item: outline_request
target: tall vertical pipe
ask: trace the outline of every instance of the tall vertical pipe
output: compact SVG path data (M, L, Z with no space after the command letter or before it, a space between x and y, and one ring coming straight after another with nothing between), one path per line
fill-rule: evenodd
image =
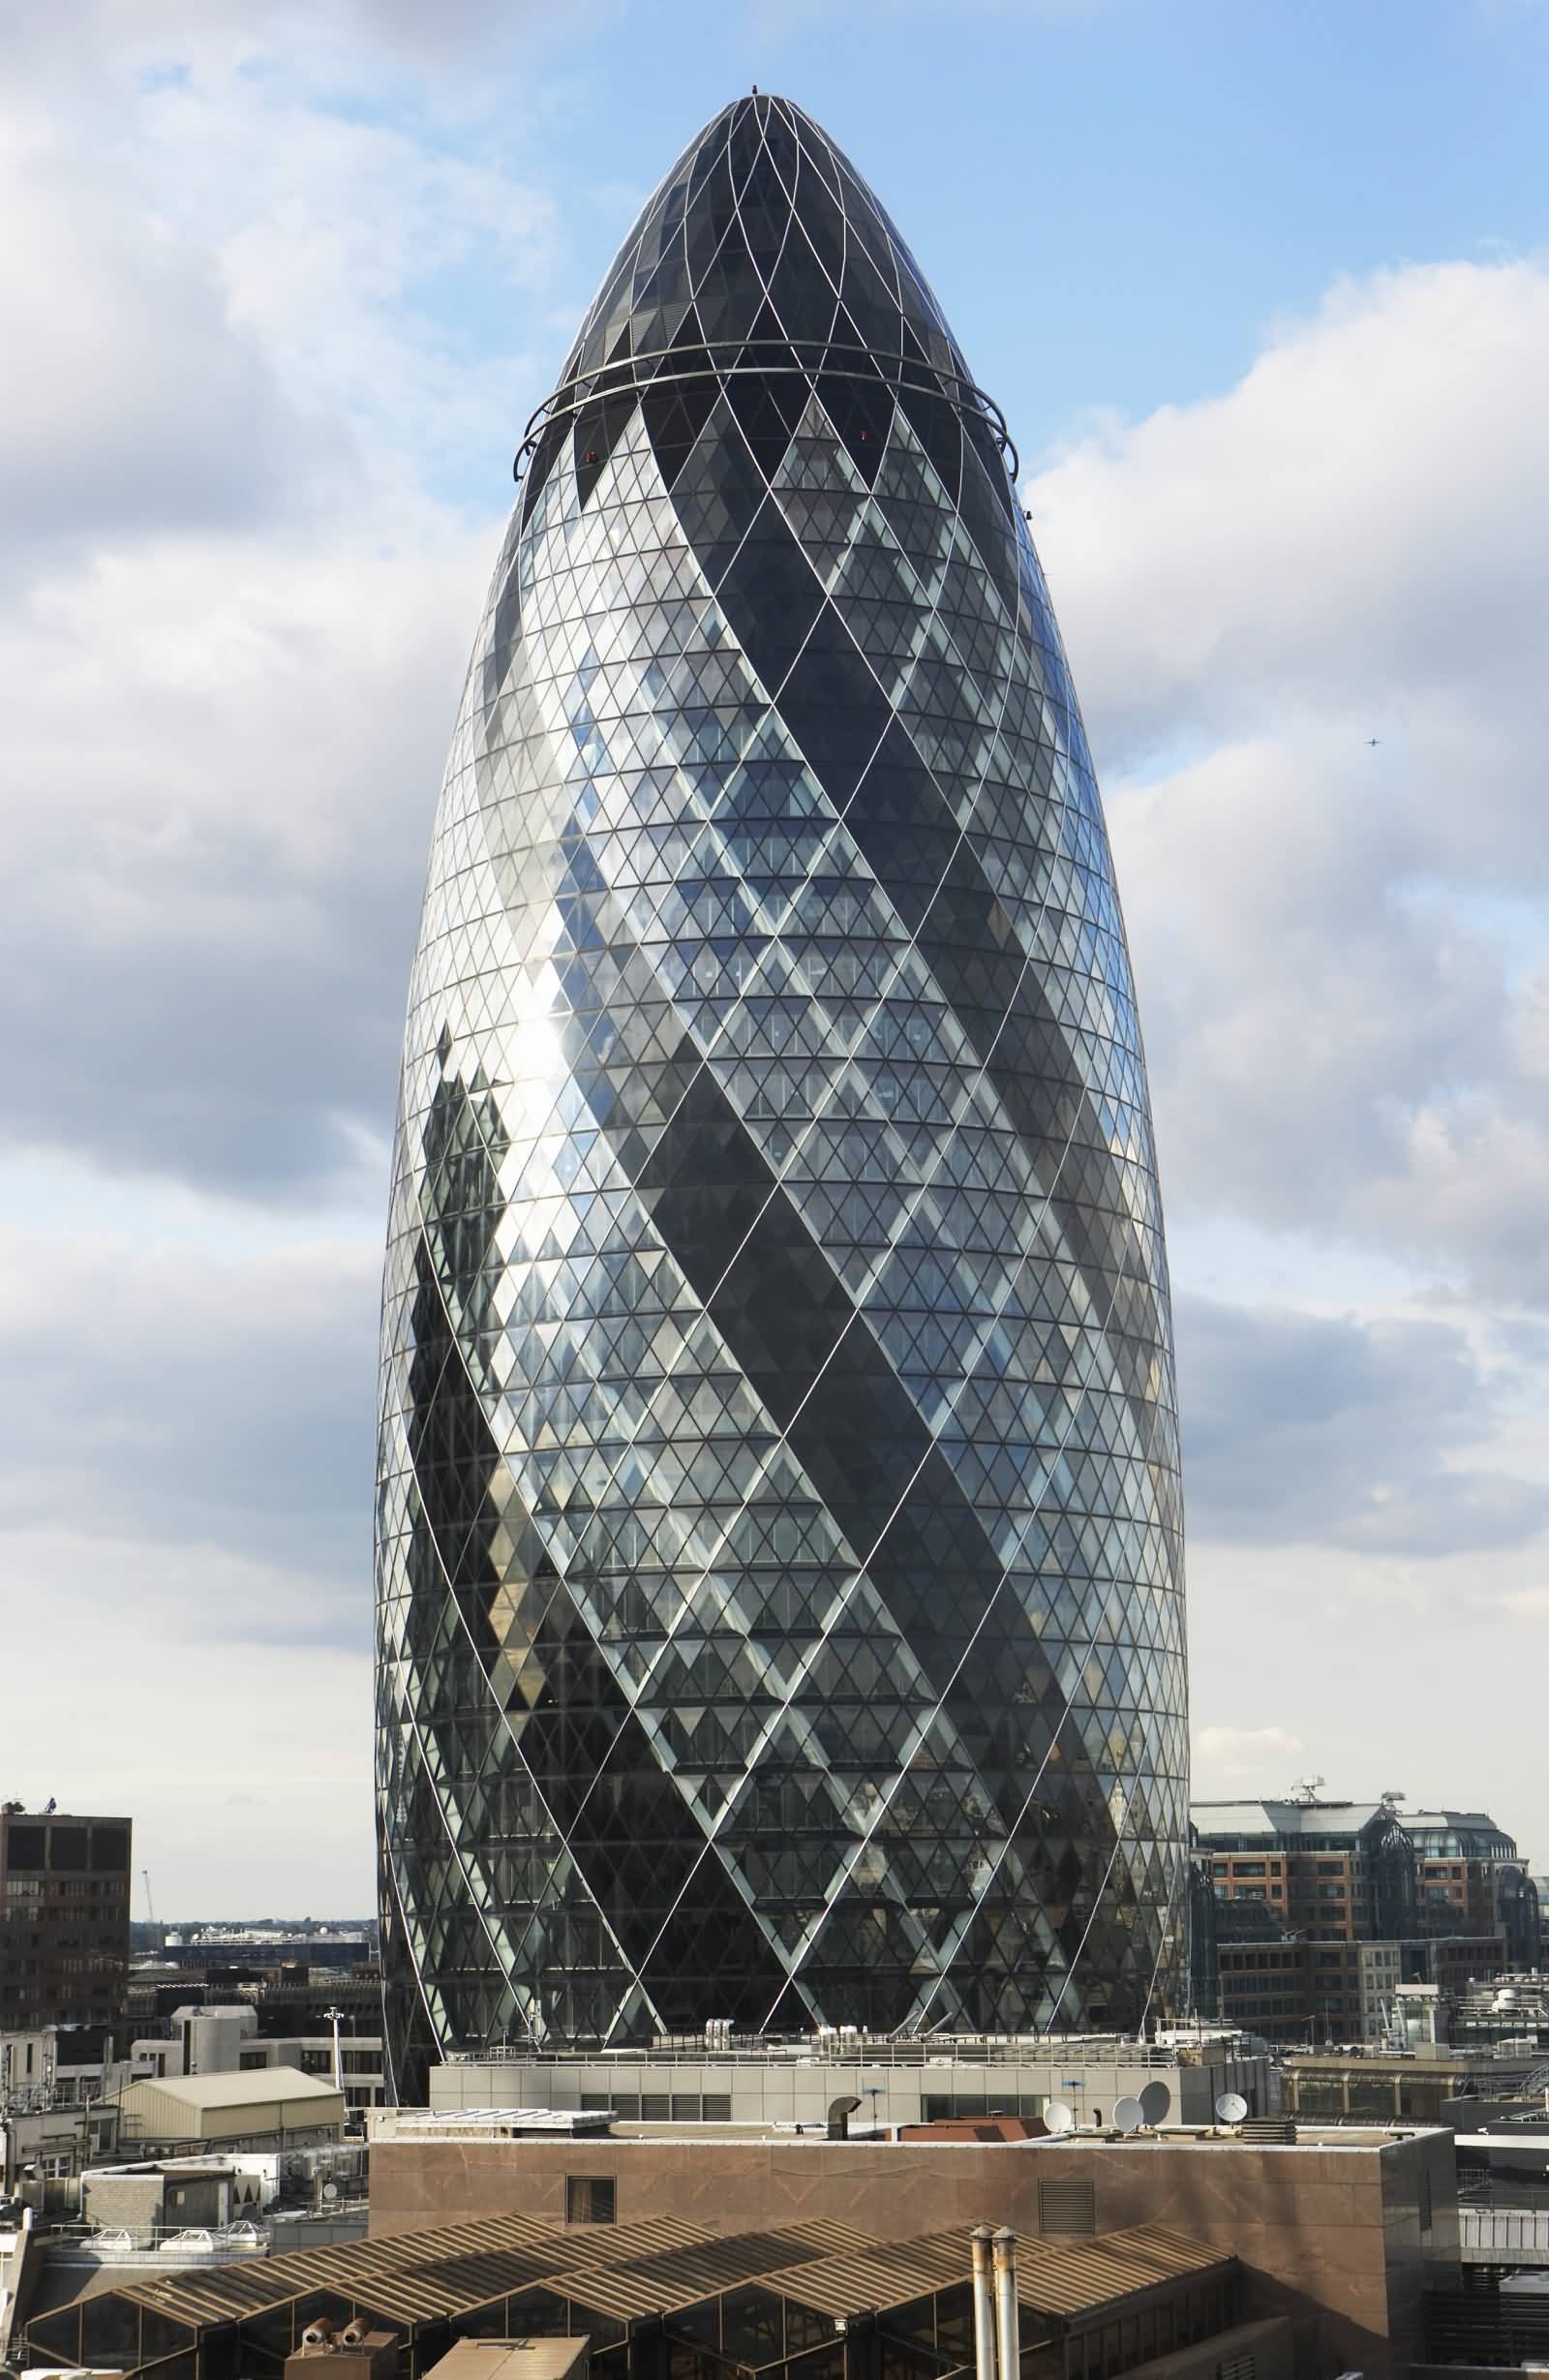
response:
M992 2288L991 2229L987 2223L974 2227L971 2237L976 2380L997 2380L996 2365L995 2314Z
M994 2233L992 2246L999 2380L1019 2380L1019 2329L1017 2291L1016 2234L1004 2225Z

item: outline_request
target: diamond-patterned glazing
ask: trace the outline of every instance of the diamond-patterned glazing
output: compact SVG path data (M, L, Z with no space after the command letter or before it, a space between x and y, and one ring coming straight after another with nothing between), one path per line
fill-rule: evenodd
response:
M720 2017L758 2029L1134 2025L1171 1979L1181 1929L1187 1777L1180 1507L1166 1266L1140 1036L1103 816L1060 639L991 415L900 238L842 156L788 103L754 97L717 116L653 197L605 282L535 437L478 634L442 789L410 1002L385 1282L379 1520L379 1790L390 2050L401 2088L435 2049L512 2039L625 2041Z

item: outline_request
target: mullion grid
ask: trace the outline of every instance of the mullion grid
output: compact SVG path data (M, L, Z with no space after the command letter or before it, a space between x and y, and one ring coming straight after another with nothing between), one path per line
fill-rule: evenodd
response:
M892 1790L878 1810L868 1832L855 1844L847 1864L844 1868L837 1886L833 1890L827 1907L812 1921L807 1931L807 1935L803 1946L804 1951L815 1937L832 1909L844 1883L854 1872L864 1852L868 1848L877 1829L891 1807L892 1798L896 1792L903 1777L907 1774L914 1754L928 1735L933 1722L945 1716L945 1707L947 1696L967 1656L967 1650L964 1654L938 1696L934 1710L924 1723L917 1723L911 1752L900 1764L895 1779ZM766 1724L762 1743L749 1754L748 1763L749 1772L755 1769L762 1753L774 1738L777 1731L785 1718L800 1687L801 1680L799 1675L793 1677L792 1684L785 1702ZM996 1323L1001 1320L1014 1293L1017 1284L1027 1266L1039 1252L1037 1246L1035 1237L1034 1244L1029 1246L1015 1270L991 1323L982 1335L981 1345L985 1344L992 1334ZM982 1616L979 1629L975 1632L975 1638L970 1640L970 1646L989 1618L995 1602L1010 1574L1012 1564L1007 1564L1003 1569L1000 1581ZM931 1178L927 1177L926 1181L921 1185L913 1204L903 1220L895 1230L895 1244L931 1185ZM707 1838L707 1850L713 1844L716 1835L722 1831L732 1805L729 1801L724 1807ZM878 1534L877 1542L872 1545L857 1566L863 1573L866 1571L870 1561L874 1558L886 1532L886 1528ZM1037 1787L1042 1781L1044 1770L1047 1766L1048 1755L1046 1754L1033 1788L1026 1798L1021 1816L1025 1816L1026 1809L1036 1797ZM949 1401L949 1413L953 1409L971 1376L966 1370ZM995 1864L995 1874L998 1874L1000 1864L1011 1847L1016 1830L1014 1826L1008 1833L1005 1843ZM1074 1693L1067 1701L1060 1724L1056 1729L1054 1739L1057 1743L1059 1733L1075 1703ZM1033 963L1033 953L1029 948L1025 953L1021 971L1018 979L1018 983ZM1057 1451L1063 1451L1074 1426L1074 1416L1067 1423L1065 1435L1060 1442ZM980 1080L987 1074L990 1058L993 1053L993 1044L991 1049L981 1063L978 1072ZM1055 1183L1051 1182L1046 1189L1045 1195L1046 1210L1054 1191ZM1022 1536L1024 1541L1027 1529L1031 1527L1033 1519L1037 1517L1037 1507L1023 1527ZM846 1332L854 1322L860 1319L859 1303L852 1312L851 1322L845 1326ZM800 1971L800 1954L799 1952L791 1972L793 1981ZM791 1424L787 1423L785 1430L781 1434L781 1444L787 1443ZM724 1279L731 1269L736 1261L735 1255L728 1263L722 1277ZM1002 1020L1000 1031L1004 1031L1011 1012L1008 1008L1007 1016ZM788 1173L795 1161L794 1153L787 1161L785 1169ZM1005 702L1009 697L1009 683L1003 693L1003 717ZM959 845L966 838L966 829L959 829ZM899 1503L889 1519L895 1518L903 1500L900 1496ZM811 1130L819 1119L815 1116L807 1129ZM714 1562L706 1565L706 1574L714 1568ZM939 606L941 590L939 586L935 604ZM988 1887L987 1881L985 1892L981 1894L981 1904L986 1896ZM649 1964L650 1953L649 1949L642 1964ZM816 1378L812 1388L807 1393L809 1397L816 1388ZM962 1921L964 1931L972 1916ZM1044 904L1047 908L1048 895L1046 890ZM968 806L970 816L974 806L971 802ZM943 1146L950 1146L951 1135ZM1105 1324L1111 1314L1111 1305L1109 1314L1105 1318ZM1072 1143L1067 1140L1067 1153ZM715 1294L714 1290L709 1294L713 1297ZM662 1653L666 1651L665 1643L662 1648ZM992 748L994 739L989 740ZM927 904L926 915L931 904ZM814 1648L814 1659L818 1648ZM944 578L941 584L944 588L945 582ZM878 1009L882 1005L879 998ZM749 1236L753 1227L749 1226ZM835 1342L835 1352L839 1342ZM941 1425L937 1424L937 1434ZM1092 1648L1088 1645L1088 1655ZM930 617L934 618L934 609ZM914 946L912 938L910 948ZM1096 1642L1095 1633L1092 1642ZM745 1246L746 1238L742 1245ZM933 902L936 896L932 896ZM1061 1169L1064 1161L1062 1157ZM821 1371L817 1377L821 1378ZM876 1269L880 1270L880 1265Z
M789 1706L790 1701L794 1698L794 1694L799 1685L799 1680L793 1680L792 1693L787 1696L786 1703L775 1715L774 1719L766 1725L763 1742L760 1746L749 1757L749 1769L755 1768L760 1753L773 1738L775 1730ZM870 1833L866 1837L855 1846L853 1854L845 1871L846 1876L853 1873L856 1865L862 1853L868 1846L872 1835L875 1831L875 1822ZM708 1850L716 1833L722 1830L728 1813L731 1807L729 1802L723 1809L720 1817L711 1835L707 1839L706 1849ZM1017 1273L1013 1277L1013 1287L1017 1278L1019 1278L1020 1272L1036 1251L1030 1248L1018 1266ZM914 1205L917 1207L921 1200L931 1185L929 1176L926 1182L921 1185L921 1189L916 1195ZM960 1394L969 1375L965 1373L963 1380L959 1382L957 1388L954 1392L952 1402L956 1404L957 1396ZM1009 1301L1012 1289L1008 1288L1007 1296L1002 1300L1001 1306L997 1313L996 1320L1004 1312L1005 1306ZM924 1738L924 1731L917 1726L915 1737L915 1749ZM823 1922L823 1918L827 1913L826 1909L814 1923L811 1932L815 1932L817 1926ZM1023 973L1031 962L1030 953L1023 961ZM907 1772L908 1763L907 1758L899 1772L899 1776ZM987 1062L987 1056L979 1070L982 1075ZM945 1698L944 1693L937 1705L938 1713ZM883 1813L879 1811L876 1823L880 1823ZM938 585L937 601L938 605L940 598L940 588ZM836 1895L831 1896L829 1907L833 1907L833 1900ZM650 1954L648 1950L644 1963L648 1963ZM963 831L959 829L959 842L962 839ZM789 1171L790 1163L794 1163L794 1157L787 1165L786 1171ZM857 1035L858 1042L864 1039L864 1035ZM707 1571L714 1566L712 1564L706 1566ZM894 1790L896 1790L897 1780L896 1778ZM1066 1434L1068 1439L1070 1425L1068 1425ZM864 1570L866 1566L864 1561L860 1567ZM971 815L973 807L971 803L969 808ZM874 1546L870 1551L873 1555L876 1549ZM666 1649L665 1644L661 1649L664 1654ZM688 1608L685 1603L684 1609L685 1615ZM768 1467L768 1458L766 1458L766 1471ZM1047 903L1048 895L1046 891L1045 899ZM987 1607L986 1617L987 1617L988 1607ZM993 739L989 739L992 748ZM1001 1030L1004 1030L1004 1019ZM911 1207L910 1212L914 1212L914 1207ZM941 585L946 584L943 578ZM1070 1706L1067 1704L1067 1715ZM880 1000L876 1005L880 1008ZM1008 1841L1006 1848L1010 1848ZM950 1145L950 1140L945 1145ZM895 969L896 976L898 970ZM852 1320L856 1318L852 1314ZM997 1860L997 1871L999 1863ZM1004 1849L1001 1855L1004 1856ZM932 896L932 900L936 897ZM895 1238L897 1236L896 1232ZM912 1757L912 1754L908 1756ZM891 1803L891 1795L889 1799Z
M868 267L877 271L886 266L887 274L891 275L901 318L909 312L904 293L906 287L921 296L922 300L926 305L927 319L940 325L939 309L935 308L905 252L901 252L886 220L880 216L880 210L869 217L877 240L872 244L857 237L857 254L866 256ZM882 986L867 1005L863 1003L858 1011L864 1021L849 1039L841 1039L839 1047L850 1053L850 1062L866 1065L865 1050L875 1032L880 1018L885 1010L888 1000L895 994L912 952L918 958L916 942L930 913L930 905L940 897L941 883L935 889L914 935L907 937L897 952L888 959L888 972L881 980ZM771 304L769 278L773 275L774 264L766 270L764 262L757 259L756 244L748 238L743 221L743 203L761 160L768 160L770 169L783 189L791 215L798 213L797 191L785 181L774 162L768 135L768 124L772 120L773 103L765 102L754 105L758 137L746 173L743 177L741 184L733 189L733 219L743 228L745 242L756 262L764 282L764 301ZM852 211L856 205L866 205L870 198L858 177L851 178L834 162L833 153L828 151L829 172L812 166L825 190L834 200L840 231L841 292L846 259L853 235ZM804 1124L792 1150L780 1162L777 1169L774 1169L776 1185L785 1188L794 1172L795 1150L812 1133L821 1117L827 1117L834 1113L850 1074L842 1059L828 1079L826 1086L812 1099L812 1113ZM1073 844L1068 844L1069 860L1068 862L1081 867L1101 867L1106 859L1105 838L1103 837L1100 813L1096 809L1083 765L1077 761L1075 753L1070 757L1076 783L1094 831L1097 844L1088 852L1084 844L1079 852ZM914 1188L910 1214L917 1213L926 1197L930 1194L945 1169L957 1139L958 1123L943 1134L936 1144L936 1154L929 1164L924 1179ZM1018 971L1018 982L1025 979L1027 967L1036 961L1035 944L1042 920L1048 915L1054 888L1054 872L1051 870L1045 870L1035 922L1025 930L1025 939L1020 925L1020 912L1018 912L1018 938L1023 944L1022 967ZM810 855L797 890L786 902L784 915L789 920L795 921L805 887L826 870L832 871L832 839L815 839L810 847ZM826 1620L822 1632L808 1648L804 1660L797 1662L790 1670L791 1690L784 1698L784 1707L789 1707L799 1690L799 1680L811 1672L822 1659L826 1648L833 1641L832 1632L835 1626L835 1612L832 1607L828 1619ZM796 148L796 181L800 185L801 174L808 160L817 154L816 142L822 137L814 135L810 139L805 134L813 133L806 119L802 117L800 111L781 107L781 122L788 122ZM747 898L752 898L745 881L744 866L728 850L719 828L710 822L714 819L714 805L698 839L702 846L713 837L718 847L719 865L715 873L729 880L741 880ZM706 137L700 141L682 166L665 177L660 189L665 192L669 182L680 176L689 188L689 202L685 203L673 236L682 238L684 244L685 257L692 205L690 178L696 172L699 158L707 145ZM1090 1373L1085 1368L1099 1350L1107 1357L1109 1333L1113 1315L1113 1297L1109 1293L1100 1323L1097 1326L1098 1337L1083 1336L1082 1371L1079 1377L1090 1383ZM1004 1314L1009 1303L1013 1287L1028 1265L1036 1259L1048 1257L1041 1226L1030 1237L1011 1274L996 1315ZM956 814L958 836L954 847L956 853L971 831L987 779L981 771L977 792L964 805L959 798L947 805L949 814ZM958 1361L962 1365L956 1387L949 1401L948 1414L927 1424L926 1437L930 1445L935 1445L949 1416L974 1377L970 1366L975 1358L971 1355L959 1353ZM750 980L742 989L744 997L754 997L759 995L758 976L773 966L774 955L780 945L781 936L773 919L765 947L768 958L761 951ZM1017 520L1017 542L1020 564L1017 565L1024 589L1030 584L1039 588L1043 582L1019 517ZM1089 1082L1094 1061L1087 1050L1084 1032L1090 1029L1089 1024L1084 1029L1078 1013L1074 1026L1061 1028L1062 1032L1078 1031L1078 1038L1072 1043L1072 1056L1076 1059L1079 1079ZM665 1639L665 1643L689 1634L705 1632L705 1616L701 1615L698 1626L691 1631L685 1623L685 1616L690 1610L689 1599L695 1591L691 1586L686 1596L679 1589L680 1604L670 1639ZM703 1042L701 1053L689 1080L696 1080L699 1074L710 1066L717 1044L725 1038L724 1021L714 1029L708 1041ZM699 1860L708 1855L716 1833L725 1833L738 1794L727 1796L702 1847ZM1093 1632L1087 1648L1087 1658L1090 1659L1092 1648L1097 1643L1104 1611L1104 1599L1097 1592L1097 1572L1092 1573L1088 1608L1097 1612L1098 1618L1093 1622ZM787 1443L788 1430L779 1433L777 1444L762 1455L760 1478L769 1478L775 1457L782 1452L788 1465L792 1460ZM1068 1132L1064 1148L1055 1167L1055 1179L1047 1186L1044 1195L1045 1213L1074 1144L1074 1127ZM1102 1441L1094 1441L1091 1454L1082 1458L1100 1465L1116 1457L1117 1450L1110 1436ZM898 1244L907 1224L895 1224L888 1249L872 1261L872 1280L875 1282L883 1265L890 1261L890 1252ZM1081 1409L1078 1396L1067 1397L1066 1420L1059 1446L1063 1449L1075 1428L1078 1415ZM987 735L984 745L984 767L988 765L989 760L993 757L1004 721L1006 691L1003 686L1001 692L1001 719L994 734ZM1073 1672L1073 1684L1053 1740L1056 1740L1078 1700L1081 1672L1079 1668ZM551 496L556 495L558 491L545 490L543 503L535 510L531 527L537 530L542 520L555 518ZM980 1628L983 1628L1009 1576L1013 1564L1008 1561L987 1603L980 1621ZM995 1046L998 1044L999 1037L1003 1034L1010 1015L1010 1008L1003 1014L985 1060L975 1070L975 1080L982 1079ZM853 1302L840 1334L840 1340L858 1316L855 1283L846 1278L843 1283L844 1295ZM723 168L728 175L728 187L732 187L731 161L723 136L714 167L712 168L711 179ZM1039 1506L1029 1514L1022 1535L1037 1516L1037 1510L1041 1509L1042 1496L1048 1493L1048 1474L1054 1469L1052 1458L1048 1458L1043 1449L1039 1459L1045 1464L1045 1483ZM1038 617L1046 617L1052 627L1057 658L1063 660L1062 649L1059 648L1057 626L1054 626L1046 602L1037 613L1029 613L1029 629L1034 626ZM758 1754L746 1754L742 1790L745 1790L748 1780L752 1777L757 1768ZM909 1759L912 1758L912 1753L899 1764L893 1790L896 1792L909 1772ZM946 584L946 575L941 573L935 594L931 614L940 613L941 588ZM482 1026L475 1026L470 1019L470 1028L475 1036L496 1029L493 1016ZM638 1444L648 1407L642 1410L641 1419L634 1426L629 1444ZM1125 1507L1109 1502L1108 1508L1112 1525L1117 1526L1117 1515ZM590 317L584 327L581 341L578 343L578 352L591 335L593 317ZM704 1565L698 1575L704 1581L714 1574L714 1562ZM643 232L636 239L631 265L638 261L645 233ZM861 646L854 648L863 666L869 669L869 656ZM732 1098L732 1109L740 1116L744 1115L744 1101L739 1097ZM728 1370L734 1375L740 1372L740 1366L730 1359L730 1351L725 1351ZM936 772L921 755L930 782L937 783ZM873 900L886 898L880 886L873 885L869 897ZM449 924L446 930L450 938L457 940L461 930L455 924ZM948 655L957 652L950 632L944 632ZM723 1553L728 1545L724 1527L716 1553ZM960 503L954 502L954 512L959 524L959 534L962 520ZM697 1026L686 1037L698 1045L702 1041ZM446 996L445 971L441 969L440 996ZM1123 1185L1129 1180L1127 1175L1120 1175L1120 1207L1124 1205ZM1101 1889L1093 1901L1093 1919L1102 1901ZM791 226L787 220L780 245L791 236ZM1112 1858L1118 1857L1120 1835L1116 1832ZM868 770L877 760L875 748L865 767ZM823 1500L813 1492L810 1501L821 1510ZM718 242L707 270L712 269L721 244ZM676 999L668 1000L670 1011L680 1013ZM1134 1045L1137 1053L1137 1065L1144 1065L1139 1057L1139 1044L1137 1035ZM944 1974L938 1974L935 1990L939 1990L945 1980ZM1153 1630L1148 1640L1155 1646L1160 1642ZM1011 1847L1010 1840L1005 1844L1000 1857L1004 1858ZM952 1016L951 1002L944 1002L944 1014ZM956 352L949 333L945 333L949 349ZM1143 1074L1139 1075L1140 1095L1143 1101ZM1126 1799L1126 1810L1133 1799L1134 1787ZM1090 1160L1082 1158L1083 1177ZM1159 1651L1150 1658L1159 1661L1165 1658ZM946 788L937 786L945 804ZM407 1114L407 1102L402 1123L408 1124L409 1118ZM1107 1360L1109 1373L1112 1370L1111 1357ZM1075 734L1079 735L1078 719L1075 722ZM859 872L869 883L870 879L864 870ZM493 601L487 617L494 619ZM767 477L765 502L770 501ZM678 1093L678 1105L681 1106L683 1091ZM964 469L970 468L965 449ZM744 1500L742 1511L749 1510L747 1502ZM972 1112L966 1107L960 1113L965 1115ZM963 1765L971 1770L972 1764L964 1759ZM610 275L609 288L614 286L614 276ZM1111 903L1114 915L1117 915L1116 902ZM1129 1025L1133 1021L1126 1017L1122 1022ZM555 1113L562 1102L554 1102ZM980 1349L985 1343L983 1335L979 1338ZM649 1963L649 1951L641 1965ZM781 321L776 310L773 319ZM834 1349L825 1360L832 1361ZM1126 1529L1135 1525L1133 1521L1126 1522ZM824 602L833 600L824 593ZM611 1476L617 1477L618 1463ZM1069 1988L1069 1971L1064 1988ZM1118 925L1118 933L1122 935L1122 924ZM854 1581L847 1593L854 1593ZM1171 1591L1165 1588L1158 1591L1165 1594ZM891 713L894 707L891 703L886 706ZM762 910L749 913L762 916ZM1143 1125L1143 1111L1139 1120ZM874 1055L872 1064L880 1062ZM633 279L629 283L629 288L633 290ZM854 1010L854 1002L846 1003ZM1126 1128L1135 1131L1135 1124ZM725 1606L722 1606L722 1617L725 1616ZM579 519L576 519L576 526L581 527ZM672 1261L664 1256L662 1262ZM821 608L816 618L821 618ZM962 656L958 654L957 658L960 661ZM886 1525L884 1526L883 1535L886 1534ZM474 980L476 981L476 970L474 970Z

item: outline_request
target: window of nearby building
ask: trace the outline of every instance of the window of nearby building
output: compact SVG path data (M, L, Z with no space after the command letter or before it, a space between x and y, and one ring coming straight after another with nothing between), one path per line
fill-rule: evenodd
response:
M571 2223L611 2224L616 2221L616 2181L612 2176L566 2176L566 2220Z
M1240 1860L1233 1863L1233 1874L1238 1877L1261 1877L1265 1876L1266 1870L1264 1861L1254 1861Z
M1342 1860L1320 1859L1316 1865L1316 1871L1319 1876L1343 1876L1345 1864Z

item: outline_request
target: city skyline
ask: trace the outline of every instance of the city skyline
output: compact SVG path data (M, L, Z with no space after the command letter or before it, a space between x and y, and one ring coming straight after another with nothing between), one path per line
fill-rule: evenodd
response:
M65 42L56 10L8 11L9 308L30 361L2 400L14 534L0 606L11 734L13 1094L0 1182L9 1455L1 1495L17 1676L5 1792L132 1811L159 1907L363 1905L370 1858L367 1554L377 1267L404 954L419 896L424 823L465 662L468 592L490 568L529 393L552 384L587 295L667 153L728 94L758 80L806 105L914 230L977 372L1017 424L1022 478L1100 766L1139 980L1169 1220L1189 1480L1198 1789L1279 1791L1309 1767L1354 1793L1406 1783L1435 1801L1483 1801L1531 1851L1546 1839L1531 1696L1544 1631L1543 942L1536 783L1548 438L1534 397L1549 359L1548 221L1535 135L1549 84L1541 11L1152 8L971 10L947 32L921 10L682 11L680 43L636 6L581 30L531 7L496 41L481 9L276 11L144 0Z

